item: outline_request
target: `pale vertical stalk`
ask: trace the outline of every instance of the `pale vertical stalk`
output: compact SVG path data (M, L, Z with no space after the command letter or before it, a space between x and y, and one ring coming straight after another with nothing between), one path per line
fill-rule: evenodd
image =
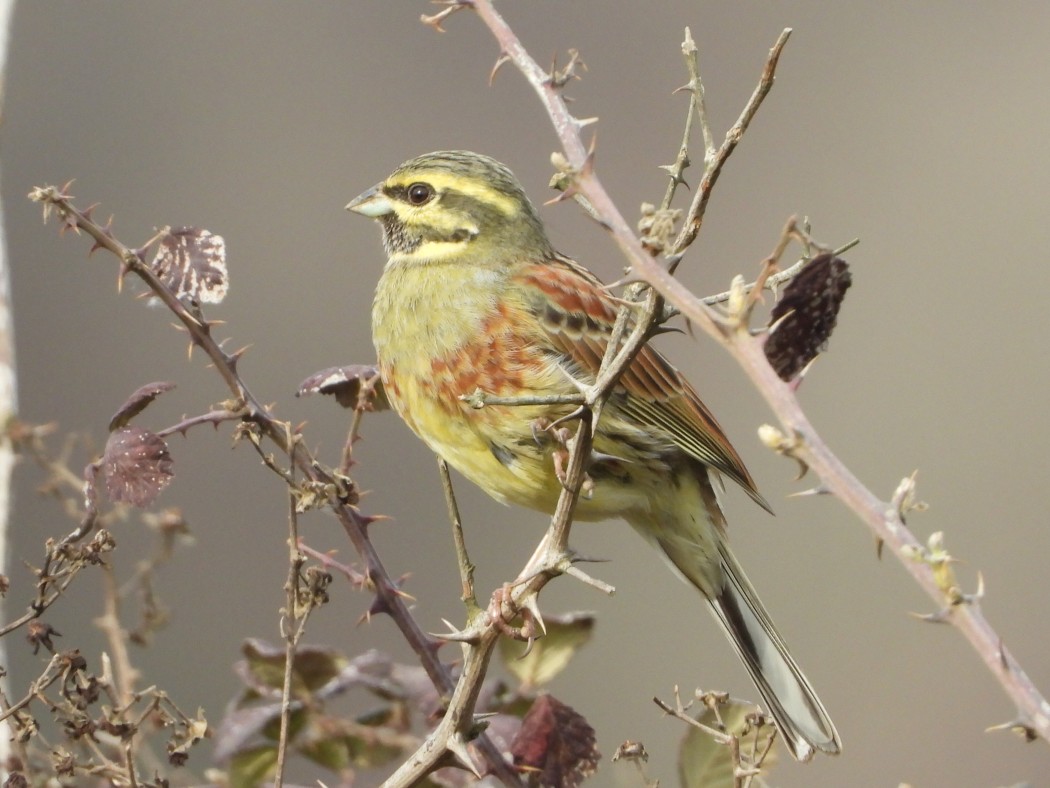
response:
M13 446L7 436L6 426L16 411L16 383L12 316L11 312L10 279L2 205L0 205L0 424L5 427L0 433L0 574L8 572L8 527L11 505L11 477L14 464ZM10 23L12 18L15 0L0 0L0 121L2 121L3 102ZM7 721L0 723L0 777L6 778L6 765L10 751L10 733ZM6 641L0 639L0 666L8 667ZM6 621L6 612L0 599L0 622Z

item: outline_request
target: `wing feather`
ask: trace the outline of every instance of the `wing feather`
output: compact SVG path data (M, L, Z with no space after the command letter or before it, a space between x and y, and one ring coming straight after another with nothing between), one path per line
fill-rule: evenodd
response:
M768 510L770 506L759 493L745 466L718 423L692 387L662 355L647 345L639 353L618 383L618 390L626 395L616 401L620 412L644 428L654 428L664 433L671 442L692 458L724 474L742 486L755 501ZM600 366L620 306L594 275L568 258L559 256L525 268L516 278L537 294L530 307L543 327L543 337L570 373L593 381Z

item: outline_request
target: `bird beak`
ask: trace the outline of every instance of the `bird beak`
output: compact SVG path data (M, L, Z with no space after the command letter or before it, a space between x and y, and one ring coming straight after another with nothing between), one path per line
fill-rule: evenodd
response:
M393 205L389 199L382 191L383 184L380 183L361 194L346 205L346 209L371 218L380 218L395 211Z

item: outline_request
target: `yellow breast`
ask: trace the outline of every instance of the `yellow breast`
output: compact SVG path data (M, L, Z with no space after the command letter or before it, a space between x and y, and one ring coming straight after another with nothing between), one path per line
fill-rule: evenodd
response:
M505 293L493 271L449 264L430 264L423 266L389 266L380 281L373 310L373 334L383 381L391 406L428 447L497 500L552 513L562 489L555 472L554 454L565 449L540 428L572 410L572 406L486 406L477 410L462 399L479 390L494 396L513 397L574 393L575 389L542 341L534 316L526 313L524 305ZM581 500L577 515L582 519L601 519L622 514L631 505L625 485L606 477L590 500Z

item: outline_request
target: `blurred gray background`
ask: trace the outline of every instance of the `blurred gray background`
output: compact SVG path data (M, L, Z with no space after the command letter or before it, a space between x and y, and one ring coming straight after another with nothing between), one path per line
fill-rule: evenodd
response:
M1046 450L1050 427L1045 301L1050 281L1046 188L1049 180L1048 4L862 4L738 2L603 3L537 0L500 6L540 62L575 46L590 70L570 90L578 116L598 116L598 172L627 215L660 196L680 138L687 98L670 92L686 80L679 48L687 24L700 48L709 109L719 141L751 93L768 49L784 26L794 27L773 91L719 182L700 238L680 271L698 293L721 292L737 272L752 277L790 214L809 215L817 238L837 244L859 235L863 244L848 255L855 277L830 348L800 391L807 413L842 459L885 498L915 468L929 511L910 520L921 540L941 529L969 587L984 573L988 616L1037 684L1048 690ZM482 150L510 164L538 203L544 200L555 136L524 80L509 66L487 85L498 48L471 13L454 16L441 36L417 21L436 8L421 2L167 2L22 0L15 13L1 144L23 418L103 437L109 416L133 389L156 379L180 384L138 421L157 429L226 397L222 384L161 312L116 291L117 263L103 253L87 259L88 242L45 227L25 195L35 185L77 179L72 192L85 204L100 201L121 239L138 245L162 225L201 225L226 237L232 281L229 299L209 315L226 320L232 347L253 344L241 370L256 394L292 422L306 421L309 442L334 463L350 420L331 400L294 400L299 380L324 366L372 360L368 309L383 258L377 226L343 212L345 203L412 155L448 147ZM705 337L676 336L662 343L721 420L778 513L773 520L735 491L728 503L735 548L842 732L845 753L804 767L785 762L769 779L781 786L1047 784L1048 746L983 729L1014 717L1014 708L957 632L910 618L933 607L891 557L877 561L871 534L832 498L788 499L796 468L759 445L755 428L773 419L732 362ZM160 574L157 590L172 610L171 624L137 660L188 711L202 705L213 723L238 685L230 667L244 636L276 639L286 560L285 492L246 446L231 451L229 429L198 430L171 443L179 477L160 503L182 506L197 540ZM754 698L752 686L700 603L623 524L611 523L576 528L576 547L611 560L594 571L619 590L611 600L569 579L544 593L545 610L594 609L600 617L596 636L551 690L594 722L606 758L624 738L642 739L651 755L650 772L671 786L680 724L662 717L650 698L700 685ZM373 531L392 573L410 572L417 617L430 631L462 618L452 546L432 457L392 415L367 418L355 477L370 493L363 508L394 518ZM461 502L483 594L516 573L543 531L543 516L503 508L461 482ZM354 626L369 600L338 582L307 638L355 652L376 646L407 657L388 619ZM38 562L43 539L69 530L56 506L35 499L36 471L23 466L19 474L10 611L18 612L30 594L20 558ZM571 204L542 209L558 247L612 280L623 265L610 240ZM96 661L103 644L90 622L100 610L99 577L87 573L46 619ZM302 524L309 543L352 561L354 553L330 517L313 513ZM135 522L118 527L118 569L126 577L149 542ZM13 680L21 687L45 662L14 640ZM605 763L595 785L638 786L631 767ZM199 775L208 762L203 752L190 760Z

